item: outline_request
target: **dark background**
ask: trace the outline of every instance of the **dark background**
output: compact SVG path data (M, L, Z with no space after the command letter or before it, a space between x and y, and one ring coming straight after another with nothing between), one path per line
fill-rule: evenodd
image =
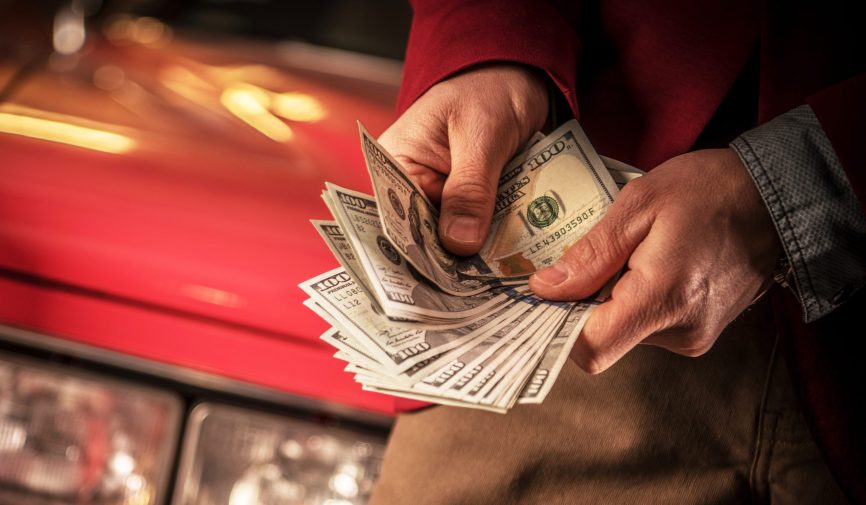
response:
M87 12L88 22L97 24L113 15L124 13L158 18L185 35L198 37L241 38L280 41L297 41L395 59L403 58L411 17L411 11L406 0L322 0L300 1L270 0L91 0L66 1L49 0L0 0L0 39L19 38L21 29L25 28L32 33L45 31L49 34L54 13L60 8L75 5Z

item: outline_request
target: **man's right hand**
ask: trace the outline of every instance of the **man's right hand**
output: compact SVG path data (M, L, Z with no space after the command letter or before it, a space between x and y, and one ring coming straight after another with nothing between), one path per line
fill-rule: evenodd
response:
M541 75L527 67L508 64L496 64L476 68L456 75L431 87L379 138L379 142L392 154L415 179L433 202L440 204L439 234L444 246L454 254L470 255L479 251L485 241L491 221L498 179L505 164L546 121L548 110L548 92Z

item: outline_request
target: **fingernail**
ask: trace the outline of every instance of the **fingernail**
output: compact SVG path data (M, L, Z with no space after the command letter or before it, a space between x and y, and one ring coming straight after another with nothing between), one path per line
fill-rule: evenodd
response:
M566 266L558 262L551 266L535 273L533 277L544 283L553 286L557 285L565 281L569 276L569 274Z
M446 230L446 236L452 240L460 243L473 244L479 240L480 220L477 218L465 216L459 216L452 219Z

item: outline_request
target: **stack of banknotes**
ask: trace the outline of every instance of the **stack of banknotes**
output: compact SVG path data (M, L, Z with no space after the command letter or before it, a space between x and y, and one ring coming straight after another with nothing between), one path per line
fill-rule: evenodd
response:
M342 266L300 284L309 297L304 304L333 326L321 338L338 349L335 357L348 363L346 369L367 390L436 403L505 412L517 403L541 403L548 394L593 307L606 296L603 290L591 299L570 303L545 301L533 295L526 285L530 274L552 264L605 214L621 186L641 173L635 168L598 156L576 121L570 121L546 136L537 133L526 148L505 166L499 181L491 229L482 250L472 257L457 257L444 249L438 236L438 210L396 160L359 124L362 148L376 195L369 195L327 183L322 196L334 219L311 221Z

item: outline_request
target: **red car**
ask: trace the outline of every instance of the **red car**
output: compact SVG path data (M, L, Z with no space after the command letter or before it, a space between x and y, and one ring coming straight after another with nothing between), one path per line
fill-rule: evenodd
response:
M104 8L93 18L86 1L52 7L46 30L43 2L29 15L24 6L0 3L0 293L0 503L68 504L363 504L376 477L395 399L362 391L319 336L327 325L301 305L304 296L296 284L337 265L308 220L328 216L319 196L325 181L369 191L355 120L380 133L391 122L401 66L397 60L297 42L201 37L202 26L219 17L210 2L175 4L172 23ZM345 14L364 8L363 2L324 2L324 7L344 6Z

